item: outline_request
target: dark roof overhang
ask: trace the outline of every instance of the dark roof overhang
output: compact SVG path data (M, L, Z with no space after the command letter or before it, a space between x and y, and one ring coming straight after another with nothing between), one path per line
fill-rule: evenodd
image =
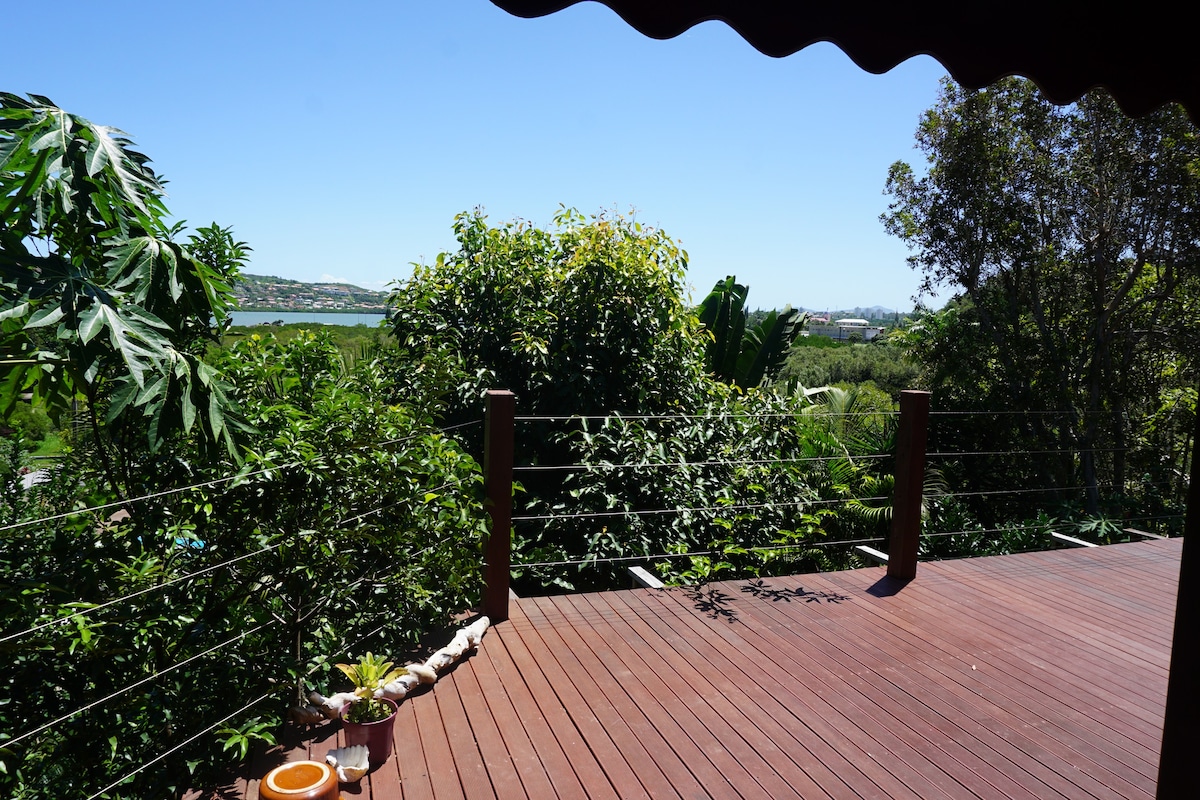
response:
M1092 87L1103 86L1128 114L1141 115L1172 101L1182 104L1194 120L1200 120L1200 62L1195 12L1190 6L1153 1L1115 6L1090 3L1013 2L1000 4L891 2L816 2L769 0L596 0L612 9L639 32L656 39L671 38L706 20L722 20L762 53L781 58L822 40L834 43L865 71L883 73L912 56L924 54L936 58L957 82L969 88L980 88L1003 76L1016 74L1031 78L1054 103L1070 103ZM534 17L553 13L582 0L492 0L495 5L517 16Z

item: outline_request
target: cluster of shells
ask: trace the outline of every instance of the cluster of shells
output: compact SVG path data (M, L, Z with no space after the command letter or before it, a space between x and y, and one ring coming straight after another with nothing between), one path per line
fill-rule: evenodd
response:
M449 644L436 651L423 663L410 663L404 667L405 672L399 677L375 688L375 698L386 698L399 702L418 685L435 683L440 673L458 661L469 651L477 647L490 624L488 617L482 616L474 622L458 630ZM342 692L326 697L314 691L308 696L309 704L292 706L289 710L289 717L298 724L314 724L325 719L336 719L345 705L359 698L352 692ZM366 749L358 750L360 745L331 751L326 759L337 770L340 782L354 782L367 772Z
M439 673L455 663L468 651L478 646L490 623L488 617L483 616L471 624L458 630L449 644L433 653L424 663L410 663L404 667L405 673L388 683L375 688L374 696L378 698L385 697L398 702L419 685L436 683ZM293 721L302 724L313 724L325 718L336 719L345 705L356 700L358 696L351 692L340 692L326 698L315 691L309 694L309 704L294 706L288 712Z

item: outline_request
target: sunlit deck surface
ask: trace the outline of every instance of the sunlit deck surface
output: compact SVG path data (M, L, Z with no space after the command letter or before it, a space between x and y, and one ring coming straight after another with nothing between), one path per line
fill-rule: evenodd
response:
M882 568L713 585L701 591L643 589L513 601L512 619L490 629L477 653L400 707L395 757L342 794L350 798L790 798L1150 798L1155 792L1181 539L920 564L916 580L900 588L889 584ZM322 758L340 740L337 725L330 723L290 749L259 760L227 795L257 797L257 778L283 759Z

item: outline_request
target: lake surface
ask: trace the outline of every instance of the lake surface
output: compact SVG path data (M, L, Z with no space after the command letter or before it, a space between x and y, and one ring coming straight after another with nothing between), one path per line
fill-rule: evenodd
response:
M374 327L385 318L383 314L355 313L286 312L280 311L236 311L231 314L233 324L237 326L254 326L281 321L286 324L297 323L312 323L349 326L362 325Z

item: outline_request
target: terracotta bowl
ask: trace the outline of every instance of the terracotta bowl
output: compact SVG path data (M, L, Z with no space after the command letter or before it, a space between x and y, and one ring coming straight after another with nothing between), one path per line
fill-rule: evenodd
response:
M338 782L336 773L328 764L312 761L297 761L280 766L272 770L262 781L259 788L259 793L261 800L339 800Z

